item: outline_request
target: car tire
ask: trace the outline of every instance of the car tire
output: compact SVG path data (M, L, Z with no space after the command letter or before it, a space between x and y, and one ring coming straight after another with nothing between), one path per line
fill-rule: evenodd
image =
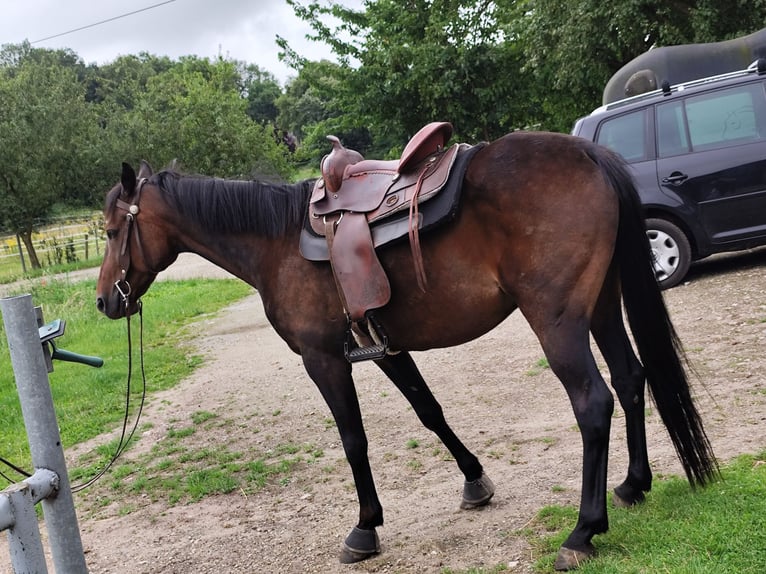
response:
M679 227L667 220L656 218L647 218L646 223L646 228L652 254L657 280L661 289L668 289L680 283L687 273L691 262L691 250L690 243L687 237Z

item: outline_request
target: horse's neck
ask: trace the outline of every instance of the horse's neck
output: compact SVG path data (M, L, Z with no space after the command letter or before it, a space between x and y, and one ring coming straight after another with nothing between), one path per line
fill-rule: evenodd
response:
M194 253L204 258L259 290L263 282L262 275L268 266L267 262L275 257L275 253L283 252L285 245L291 240L287 238L274 238L268 239L246 234L237 235L221 235L214 238L189 236L183 240L179 252L189 252ZM298 254L298 236L292 240L295 253Z

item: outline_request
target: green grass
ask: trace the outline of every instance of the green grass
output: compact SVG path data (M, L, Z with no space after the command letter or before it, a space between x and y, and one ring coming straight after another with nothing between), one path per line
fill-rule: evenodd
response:
M766 561L766 450L757 455L743 455L722 468L722 480L702 489L691 490L687 481L674 476L657 480L644 503L628 509L609 506L610 531L593 539L598 554L575 571L580 574L760 574ZM560 546L577 522L577 507L555 505L544 507L524 529L507 533L509 537L526 536L532 548L533 572L552 573L554 560ZM492 574L509 570L507 563L492 566L474 567L462 570L442 569L440 574Z
M70 284L54 281L48 281L32 289L33 305L42 305L46 323L58 318L66 319L66 334L55 342L60 348L104 358L105 365L100 369L57 361L49 377L63 444L68 447L117 427L124 413L125 389L128 367L126 325L125 320L111 321L95 310L95 281ZM148 392L169 388L188 375L201 363L201 358L190 351L189 342L192 338L188 326L203 316L213 313L252 292L252 288L238 280L190 280L175 282L157 282L144 297L144 355ZM14 380L4 327L0 325L0 452L1 456L27 469L31 466L27 440ZM141 389L138 352L138 317L132 320L134 343L132 398L137 405Z
M528 376L535 376L550 368L547 358L543 358L539 359L531 369L527 370L525 374Z
M577 570L581 574L742 574L763 572L766 556L766 451L754 456L741 456L722 469L723 480L703 489L692 491L686 481L676 477L657 480L645 503L629 509L609 508L610 531L593 539L599 554ZM536 572L551 572L558 548L574 526L577 518L577 508L552 506L543 509L525 532L539 558L534 566Z
M118 464L109 474L108 493L99 500L110 501L103 504L99 501L92 509L97 512L112 501L135 500L138 494L148 501L164 501L170 506L194 502L210 495L231 493L236 490L247 495L279 480L282 485L289 483L289 472L300 462L310 463L323 456L323 452L312 445L284 444L263 452L251 451L246 452L232 451L225 446L205 447L186 440L204 423L226 425L216 420L219 416L206 411L199 411L190 415L191 425L186 425L187 421L178 421L180 428L174 429L153 445L149 452L134 456L131 461ZM80 482L92 475L94 469L104 465L108 459L108 452L89 453L80 458L77 465L70 473L73 481ZM118 514L128 514L140 507L135 504L127 504L119 507Z

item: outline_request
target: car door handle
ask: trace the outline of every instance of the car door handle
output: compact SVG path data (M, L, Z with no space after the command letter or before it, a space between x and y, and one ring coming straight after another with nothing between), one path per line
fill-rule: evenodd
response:
M683 173L677 172L673 172L671 175L662 179L662 183L666 184L677 185L684 182L688 177L688 175Z

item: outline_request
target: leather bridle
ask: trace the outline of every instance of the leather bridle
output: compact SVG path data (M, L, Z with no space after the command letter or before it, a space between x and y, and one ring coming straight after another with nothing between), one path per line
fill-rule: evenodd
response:
M116 207L126 211L127 228L122 240L118 259L121 272L121 277L113 284L123 299L124 304L128 307L128 298L131 293L131 287L127 279L127 275L131 265L130 245L131 235L133 231L135 234L136 244L139 254L150 273L156 274L148 264L144 252L137 221L137 216L140 211L139 204L141 192L144 185L148 182L147 178L142 178L137 181L135 189L135 200L131 203L126 202L118 198L116 202Z

